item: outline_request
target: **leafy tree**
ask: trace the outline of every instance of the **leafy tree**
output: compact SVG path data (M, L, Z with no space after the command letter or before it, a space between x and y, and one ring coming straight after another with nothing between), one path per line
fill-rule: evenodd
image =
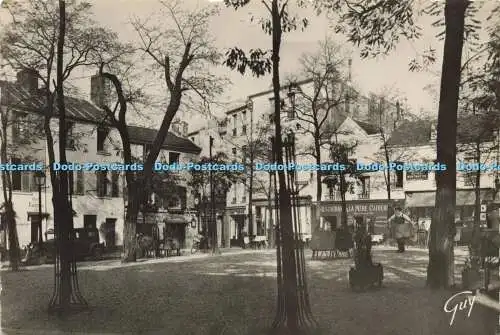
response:
M327 139L332 136L339 124L343 115L348 112L344 108L349 99L348 95L350 91L348 85L348 78L344 76L343 71L345 60L338 45L337 46L331 37L321 43L315 52L304 53L301 58L301 65L300 76L312 80L313 90L301 89L296 85L298 92L295 93L295 116L300 123L300 127L297 131L298 134L305 135L308 139L312 139L312 143L301 150L299 154L313 157L317 165L322 163L322 150L328 143ZM316 173L316 201L320 203L322 194L321 174ZM294 86L293 80L290 85Z
M272 131L272 125L264 115L261 119L254 123L253 118L253 112L251 112L252 118L250 122L250 127L240 142L239 155L238 160L242 162L245 167L245 171L241 175L240 181L245 185L246 190L248 193L248 204L249 212L248 216L249 232L248 230L249 235L259 234L253 231L253 198L255 190L262 190L262 176L263 174L255 170L255 163L269 160L269 152L271 144L269 138Z
M29 101L13 101L7 97L11 96L11 88L9 83L6 82L2 84L2 94L4 95L6 104L5 108L0 108L0 120L1 124L0 135L0 161L4 164L10 163L13 158L18 158L24 161L36 161L36 153L41 149L29 150L29 146L36 143L42 139L43 135L38 131L42 125L42 120L38 115L30 114L23 115L20 119L14 107L14 105L26 103ZM5 217L7 230L9 243L9 256L10 268L15 271L18 271L19 255L19 244L12 196L13 186L13 172L9 171L2 171L3 208L5 208ZM42 224L40 220L39 232L40 240L42 237ZM12 136L9 136L9 130L12 130Z
M65 83L75 69L95 63L95 55L105 52L109 41L117 40L116 35L106 29L99 27L90 17L90 6L87 2L69 1L42 1L31 0L21 3L15 2L7 5L12 17L12 23L8 25L2 36L1 45L1 56L13 70L35 70L39 79L43 85L41 92L44 106L44 128L50 165L54 164L56 155L54 137L52 133L51 122L56 116L59 120L57 137L58 141L59 162L66 163L66 146L67 128L64 95ZM71 232L73 225L73 218L69 195L68 171L50 171L50 177L53 193L54 218L58 247L61 252L60 264L61 268L60 285L61 307L64 311L70 306L71 292L77 288L72 287L70 262L72 253Z
M346 193L355 193L355 189L358 183L359 177L360 175L356 168L356 161L350 158L355 151L358 144L341 141L335 135L333 143L330 143L329 153L329 157L333 164L337 163L343 167L337 171L323 171L322 176L330 176L326 180L326 182L331 191L337 189L341 197L341 205L342 209L341 218L341 226L347 231L348 226L347 221L347 212Z
M368 3L356 3L349 0L337 0L333 1L317 0L314 5L320 9L326 10L339 20L335 25L336 31L346 34L350 41L361 47L361 56L366 57L386 54L393 50L402 37L411 40L419 39L421 27L416 25L415 18L420 14L440 15L435 25L446 28L439 36L444 37L444 54L442 68L437 135L437 160L448 166L447 170L437 175L437 186L436 207L431 226L431 235L429 247L429 261L427 282L430 287L437 288L450 287L454 282L454 259L453 250L454 218L456 199L456 180L455 175L457 120L457 110L458 106L463 44L466 39L472 40L476 37L477 21L474 17L476 7L467 0L447 0L444 4L444 22L442 18L443 8L441 3L435 2L422 8L418 8L418 2L411 0L404 1L388 0L380 0ZM429 62L435 61L434 50L430 49L422 54L422 60ZM410 69L416 69L415 64L410 64ZM465 20L468 11L470 22Z
M181 105L188 105L197 101L202 101L205 112L213 100L222 90L224 80L209 71L210 65L217 65L221 56L214 46L213 39L208 28L209 19L218 13L217 9L212 7L199 8L191 11L181 9L182 1L160 1L162 9L152 17L158 17L158 22L163 22L168 18L167 25L153 25L151 17L147 20L134 19L132 24L140 39L139 49L145 53L145 60L150 61L149 65L153 76L161 76L166 89L164 115L156 137L145 160L142 183L139 189L140 194L134 198L134 204L129 204L130 212L126 221L125 231L127 234L124 239L125 261L135 261L135 244L134 240L136 228L134 220L137 216L140 200L145 198L151 193L154 163L157 159L171 124Z
M247 54L241 48L236 47L228 51L225 64L243 74L248 70L255 76L262 76L271 71L272 76L274 103L274 111L275 133L274 142L277 164L283 165L283 147L281 117L281 84L279 67L280 59L280 50L283 34L296 29L301 25L305 27L308 23L307 19L301 19L289 13L289 1L270 0L261 2L267 11L268 16L257 19L265 33L272 37L272 49L265 51L261 49L253 49ZM298 289L298 276L305 276L305 271L300 267L301 271L297 274L297 264L300 260L295 249L295 237L292 219L291 195L286 182L286 176L284 171L278 171L280 220L279 227L279 237L278 242L283 244L278 244L278 301L279 305L277 317L272 328L276 330L283 328L290 333L299 334L308 326L301 321L314 323L310 314L307 292ZM224 0L226 6L235 8L236 10L249 4L250 0ZM305 312L306 318L298 317ZM298 5L303 5L303 1L299 1Z
M190 180L188 181L188 185L191 189L194 195L203 199L211 199L211 191L210 186L212 186L213 194L215 199L220 198L226 199L226 195L233 184L240 181L244 172L227 170L212 171L212 180L210 179L210 170L200 170L192 169L190 172ZM228 158L226 154L222 152L218 152L212 156L212 160L208 157L201 157L199 161L196 164L208 166L208 164L219 164L224 165L229 164ZM207 234L208 233L212 240L212 245L215 245L217 237L212 230L216 227L211 226L203 228Z
M494 137L500 120L500 116L497 111L496 113L480 114L478 115L474 114L463 117L458 120L458 151L464 155L466 159L470 157L465 163L486 164L492 160L492 154L497 152L498 146L494 141ZM481 176L484 172L479 168L471 173L462 172L466 180L472 177L473 179L472 183L475 193L475 200L474 221L472 241L469 247L471 259L475 261L471 264L477 271L479 268L479 262L481 242L480 220L481 206L481 199L480 186Z

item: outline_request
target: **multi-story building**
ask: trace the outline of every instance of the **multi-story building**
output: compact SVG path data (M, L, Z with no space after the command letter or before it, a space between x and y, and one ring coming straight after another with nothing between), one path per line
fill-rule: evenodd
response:
M498 142L499 143L498 131L500 124L497 118L487 115L466 115L459 118L457 133L457 169L456 220L465 220L473 216L475 201L476 178L478 166L472 166L476 164L483 164L484 170L480 173L479 186L481 203L488 203L499 200L496 197L498 186L498 170L494 168L499 160ZM432 121L421 120L404 123L395 131L388 142L395 157L403 157L399 161L432 162L436 160L436 123ZM435 203L436 175L440 171L432 172L400 171L396 183L405 191L405 205L417 217L430 219ZM467 165L468 171L463 169Z
M1 116L9 116L8 131L9 148L15 146L15 152L9 152L9 160L13 163L42 163L45 167L46 182L42 189L41 203L43 216L39 219L39 204L38 187L35 183L34 172L26 171L17 171L12 173L13 204L17 217L19 239L21 246L38 239L38 226L41 218L43 221L42 230L46 232L53 226L53 207L51 203L52 195L49 175L47 142L43 134L44 98L38 86L37 74L30 71L20 71L17 76L17 82L0 81L0 100ZM72 203L75 214L74 221L75 227L97 227L101 233L101 240L111 247L121 245L123 240L123 227L125 204L124 177L120 171L70 171L72 189ZM91 102L70 96L65 97L67 120L66 128L67 132L66 151L67 161L71 163L123 163L121 140L117 130L106 121L105 112L96 107L103 97L102 84L95 75L91 81ZM189 140L169 132L158 160L170 162L191 161L202 150ZM134 157L140 159L152 143L156 135L156 130L142 127L130 126L129 133ZM161 203L160 207L184 209L189 207L185 183L179 185L177 200L171 197L168 203ZM59 161L58 152L58 121L55 116L50 125L54 135L55 162ZM38 136L26 140L23 135L28 129L40 129Z
M418 171L407 168L388 172L384 170L369 172L361 172L357 177L355 190L346 194L349 222L364 220L371 224L371 229L377 233L385 232L385 224L387 216L395 202L405 206L414 217L429 221L435 204L436 174L443 170L427 171ZM338 130L351 132L351 140L356 139L358 146L351 156L358 163L371 164L375 163L386 164L386 147L389 159L394 165L411 164L434 164L435 169L439 168L436 161L436 131L435 122L426 120L403 121L392 133L390 137L385 137L385 146L382 134L369 125L347 118ZM499 185L498 172L494 167L499 158L498 147L498 122L489 116L479 115L470 115L459 119L457 143L457 169L464 164L484 164L485 170L480 173L479 191L481 204L499 200L496 196ZM470 219L475 211L475 187L477 166L469 165L470 171L457 171L456 221ZM325 199L320 205L321 229L333 229L339 224L341 213L340 193L327 185L324 193ZM342 141L348 142L349 138L343 137ZM388 190L387 182L390 188L390 202Z
M226 151L233 159L241 161L248 156L248 148L254 148L257 141L264 143L267 138L274 135L274 95L272 89L248 96L247 102L227 111L226 132L222 141L226 147ZM275 209L269 210L274 201L274 192L269 183L269 173L262 171L255 171L252 204L249 204L249 188L248 181L233 185L229 193L226 212L229 235L237 238L246 233L250 235L266 235L270 239L273 231L272 223L276 213ZM325 125L337 129L348 117L355 114L357 122L349 120L359 127L371 125L377 125L389 134L403 116L400 105L372 95L368 98L353 89L350 82L341 84L339 101L327 115ZM282 87L281 97L283 134L292 131L295 139L297 156L293 159L298 164L306 164L314 161L304 153L313 143L313 136L310 123L304 121L304 117L299 117L298 113L307 114L308 98L313 97L317 86L312 78ZM300 191L297 200L297 216L302 234L307 235L311 234L313 200L317 200L314 184L316 171L303 171L297 173L297 187ZM255 163L267 163L270 159L261 157L255 157ZM249 206L252 206L252 218L249 218ZM371 136L373 132L368 132L363 136ZM326 154L322 161L329 161ZM372 137L367 139L367 148Z

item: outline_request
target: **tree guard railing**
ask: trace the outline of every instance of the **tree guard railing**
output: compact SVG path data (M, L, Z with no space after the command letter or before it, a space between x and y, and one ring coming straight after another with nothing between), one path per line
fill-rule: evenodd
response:
M294 254L296 267L295 271L297 280L297 284L295 289L298 299L298 303L292 317L297 317L296 322L299 328L300 334L310 334L319 327L313 316L308 291L304 250L305 244L301 239L302 233L298 212L298 193L296 183L296 171L285 169L286 173L287 189L291 197L291 201L294 248ZM276 246L277 268L277 309L275 318L271 328L271 334L288 334L287 322L290 317L285 307L285 302L288 297L284 286L283 273L284 262L283 245L283 232L278 210L276 210ZM285 166L295 162L295 142L293 134L289 134L283 143L285 158ZM279 195L275 187L275 208L279 209ZM273 161L277 162L274 139L271 139L273 151ZM277 185L276 178L276 171L273 175L274 185Z

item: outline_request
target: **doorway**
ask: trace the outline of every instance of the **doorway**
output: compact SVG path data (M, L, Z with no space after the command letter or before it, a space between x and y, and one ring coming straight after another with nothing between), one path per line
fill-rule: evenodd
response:
M117 219L115 218L106 218L105 221L103 229L104 231L104 237L106 248L110 249L114 249L116 246L116 223Z
M32 215L30 216L31 230L31 243L39 243L41 239L41 228L42 228L40 215L39 217L38 213L37 215Z

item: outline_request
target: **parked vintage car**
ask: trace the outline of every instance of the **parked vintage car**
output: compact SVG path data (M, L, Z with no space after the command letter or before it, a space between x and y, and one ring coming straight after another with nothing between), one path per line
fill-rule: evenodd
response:
M91 228L77 228L73 230L75 259L79 261L89 258L96 260L102 259L104 251L104 244L99 242L99 233L97 229ZM56 246L54 236L40 244L38 243L33 243L28 245L25 256L22 261L22 264L27 265L33 265L42 264L47 262L54 263ZM45 236L53 235L53 232L49 232Z

